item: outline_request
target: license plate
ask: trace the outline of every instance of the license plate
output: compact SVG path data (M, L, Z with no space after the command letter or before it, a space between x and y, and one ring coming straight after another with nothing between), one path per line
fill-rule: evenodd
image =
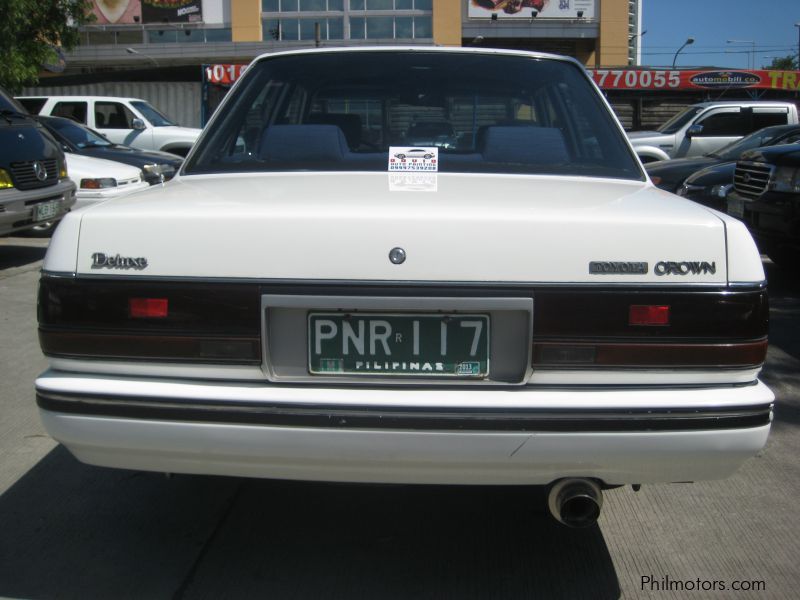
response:
M727 206L727 211L729 215L741 219L744 215L744 201L737 199L729 199Z
M58 200L50 201L41 203L34 205L33 216L33 221L37 222L51 219L58 215L62 203Z
M489 372L489 349L490 321L488 315L461 314L308 313L309 373L317 375L394 375L422 377L485 378Z

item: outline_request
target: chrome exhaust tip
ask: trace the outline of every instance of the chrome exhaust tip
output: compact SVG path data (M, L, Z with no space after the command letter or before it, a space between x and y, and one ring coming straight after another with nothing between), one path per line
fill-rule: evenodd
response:
M556 481L551 488L548 497L548 507L551 514L556 520L567 526L575 528L583 528L593 526L599 517L602 506L602 491L597 483L589 479L569 478Z

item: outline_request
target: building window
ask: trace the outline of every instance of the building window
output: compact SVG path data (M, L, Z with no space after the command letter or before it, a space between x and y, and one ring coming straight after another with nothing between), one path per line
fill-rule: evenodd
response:
M413 39L413 19L410 17L395 17L395 39Z
M414 17L414 38L433 38L432 27L432 16L424 16L422 17Z
M367 10L385 10L383 11L393 10L393 0L366 0L366 4Z
M343 28L343 18L332 18L327 20L328 26L328 40L339 40L343 39L344 35Z
M343 11L343 4L344 0L262 0L262 12L270 13L287 12L314 12Z
M367 19L367 39L394 39L393 22L393 17L371 17Z
M266 19L262 21L264 39L291 41L306 40L311 41L315 40L315 24L320 23L320 40L338 40L343 39L343 18L315 18L291 19Z
M350 17L350 39L365 39L365 19L362 17Z
M350 17L350 39L399 39L432 38L432 20L431 16L413 17L385 17Z
M349 0L350 11L377 10L385 11L398 10L417 10L432 11L432 0Z

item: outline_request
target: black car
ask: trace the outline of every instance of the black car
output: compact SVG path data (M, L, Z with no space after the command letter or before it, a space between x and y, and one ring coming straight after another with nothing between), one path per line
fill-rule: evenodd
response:
M736 162L722 162L692 173L677 190L677 195L726 213L727 201L727 196L733 188L733 179Z
M66 151L91 157L115 161L131 165L142 169L146 181L151 185L172 179L183 162L183 158L166 152L143 150L113 143L99 133L70 119L58 117L40 117L36 117L62 145Z
M744 221L762 252L768 255L774 262L794 268L800 255L800 143L751 150L744 153L736 165L734 180L734 189L728 197L728 213Z
M51 135L28 114L26 110L0 88L0 236L10 235L29 230L45 222L57 222L75 204L75 185L68 179L63 151Z
M711 196L712 188L717 185L724 185L732 182L732 177L712 182L708 172L701 183L708 191L692 189L690 194L685 190L681 193L682 184L695 172L722 164L735 162L743 152L760 147L791 143L800 140L800 125L793 125L780 125L763 128L725 146L717 151L698 157L683 158L647 163L645 168L656 186L664 190L680 194L705 204L704 197L714 204L720 203ZM724 169L715 172L721 175L728 174L732 176L733 164L728 170ZM695 180L692 185L702 185Z

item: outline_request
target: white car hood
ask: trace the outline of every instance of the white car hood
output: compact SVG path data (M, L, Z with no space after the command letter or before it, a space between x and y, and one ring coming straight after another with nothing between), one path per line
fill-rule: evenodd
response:
M160 138L168 138L174 141L186 141L193 142L197 140L202 130L197 128L191 128L179 126L162 126L153 128L155 133Z
M73 245L77 273L153 277L217 277L283 279L497 282L590 282L600 284L647 282L660 285L726 282L725 228L722 219L703 207L657 189L648 183L599 179L528 176L438 174L435 191L390 191L388 173L245 174L183 177L133 196L93 207L61 226L50 252ZM146 260L146 267L111 270L92 268L94 253ZM590 273L590 262L648 262L648 273ZM655 275L656 263L706 263L714 269ZM391 264L388 254L393 247L402 247L408 256L404 264ZM45 262L45 270L64 270L64 259Z
M656 131L638 131L634 132L627 132L627 136L634 145L652 140L661 140L675 137L671 134L666 134Z
M140 169L130 165L109 160L97 158L71 153L65 153L68 175L79 188L81 178L114 178L118 180L128 179L137 177L140 173Z

